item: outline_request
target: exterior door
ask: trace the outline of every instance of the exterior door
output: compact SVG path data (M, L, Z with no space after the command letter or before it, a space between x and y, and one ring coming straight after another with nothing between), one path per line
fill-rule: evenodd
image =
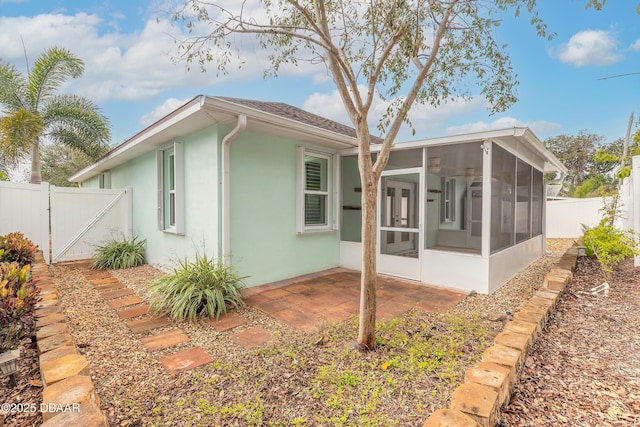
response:
M380 187L381 191L379 223L379 269L380 273L420 280L420 220L421 216L420 207L421 171L412 169L388 171L383 174Z

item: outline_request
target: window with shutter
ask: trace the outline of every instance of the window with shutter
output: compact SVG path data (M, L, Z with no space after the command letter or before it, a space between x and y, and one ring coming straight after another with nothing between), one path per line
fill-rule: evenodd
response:
M331 170L331 156L308 151L303 147L298 147L298 167L299 179L298 183L297 232L301 233L326 230L330 228L331 215L330 210L332 204L330 192L332 175Z
M305 225L310 226L327 225L327 199L328 195L327 188L327 175L328 163L327 159L311 156L305 156L305 199L304 203L305 209Z
M184 183L182 162L183 154L183 144L180 142L176 142L169 148L157 151L158 169L158 229L178 234L184 234L184 218L183 181Z

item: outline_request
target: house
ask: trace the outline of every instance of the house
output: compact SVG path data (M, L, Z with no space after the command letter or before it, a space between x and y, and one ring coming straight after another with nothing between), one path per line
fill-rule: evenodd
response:
M132 187L133 233L147 240L147 260L163 269L200 251L234 264L253 286L339 266L360 269L360 187L354 129L285 104L220 97L198 96L114 149L69 179L86 187ZM544 250L544 173L566 170L526 127L449 137L444 137L396 144L382 180L379 213L379 272L452 288L490 293L541 255Z

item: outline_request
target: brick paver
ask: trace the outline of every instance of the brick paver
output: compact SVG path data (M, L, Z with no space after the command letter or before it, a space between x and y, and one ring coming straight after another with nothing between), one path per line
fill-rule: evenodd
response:
M242 317L236 312L230 312L221 316L217 319L212 319L205 321L210 325L216 330L221 332L229 330L242 325L246 324L246 320Z
M101 295L104 300L108 301L113 299L120 298L125 296L134 295L133 291L127 288L123 288L121 289L115 290L104 293Z
M154 335L141 338L141 340L147 350L154 351L171 347L181 343L189 341L189 337L180 329L173 329Z
M109 284L118 282L118 279L117 279L113 277L110 277L106 278L98 278L100 279L91 280L91 284L95 286L100 285Z
M189 370L190 370L202 365L213 362L213 357L204 351L202 348L194 347L162 358L161 362L167 371L172 375Z
M170 319L165 316L154 316L145 318L131 321L127 322L127 326L135 333L139 333L166 326L171 325Z
M108 291L126 288L124 284L120 282L119 282L109 284L103 285L94 286L99 292L104 293Z
M263 328L259 327L251 327L239 333L232 335L231 338L235 343L244 347L250 349L263 344L270 340L272 336L271 332Z
M129 319L149 314L150 310L150 306L147 304L143 304L137 306L117 311L118 316L123 319Z
M142 298L141 298L137 296L132 296L132 297L117 299L109 301L108 300L108 304L111 308L115 309L132 305L138 304L143 302Z

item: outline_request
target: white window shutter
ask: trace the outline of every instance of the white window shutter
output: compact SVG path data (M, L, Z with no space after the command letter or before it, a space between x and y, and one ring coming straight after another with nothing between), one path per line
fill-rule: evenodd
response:
M174 175L175 185L175 230L176 234L184 235L185 231L185 206L184 183L185 179L184 168L184 142L174 142L174 169L175 177Z
M163 181L164 173L164 153L161 149L156 152L157 168L157 226L159 230L164 230L164 211L163 207L164 203L163 197L164 193L164 185Z
M304 172L304 148L301 146L296 146L296 161L297 165L296 169L297 173L296 186L296 233L301 235L304 231L304 187L305 183L304 181L305 177Z

